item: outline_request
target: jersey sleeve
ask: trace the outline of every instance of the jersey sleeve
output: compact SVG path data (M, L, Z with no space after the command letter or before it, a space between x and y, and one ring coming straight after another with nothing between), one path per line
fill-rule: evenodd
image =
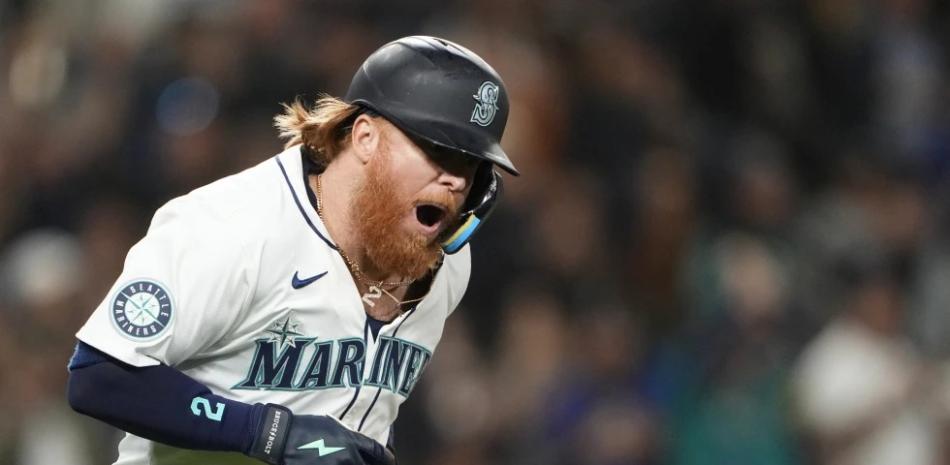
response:
M167 365L174 366L197 355L211 346L223 336L252 297L257 277L253 265L255 248L247 233L236 222L237 214L226 215L186 197L170 201L156 213L146 236L129 250L121 275L77 335L80 340L117 359L135 366Z

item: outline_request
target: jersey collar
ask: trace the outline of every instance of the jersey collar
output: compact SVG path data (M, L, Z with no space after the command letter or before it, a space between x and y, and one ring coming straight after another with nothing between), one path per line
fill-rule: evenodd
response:
M330 247L337 251L337 245L330 240L330 236L326 228L309 199L308 193L309 189L305 182L305 171L303 156L300 144L289 148L275 157L276 163L293 199L294 203L308 226L318 237Z

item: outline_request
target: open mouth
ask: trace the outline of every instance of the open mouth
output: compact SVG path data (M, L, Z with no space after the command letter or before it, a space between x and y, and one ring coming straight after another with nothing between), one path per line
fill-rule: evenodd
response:
M417 221L427 229L437 230L445 218L446 216L446 209L440 206L431 204L420 204L415 207Z

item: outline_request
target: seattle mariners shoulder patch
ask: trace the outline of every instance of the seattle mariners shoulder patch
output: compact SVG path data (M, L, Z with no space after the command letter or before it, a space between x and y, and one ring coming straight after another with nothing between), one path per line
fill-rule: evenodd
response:
M140 279L126 284L117 291L112 301L111 310L112 320L116 328L122 335L135 340L147 340L152 339L162 334L169 325L172 319L174 307L171 296L162 285L150 280Z

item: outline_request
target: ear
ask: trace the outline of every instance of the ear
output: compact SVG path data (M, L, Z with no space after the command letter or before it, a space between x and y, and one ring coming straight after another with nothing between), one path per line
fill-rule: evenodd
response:
M382 135L381 133L382 125L373 118L365 114L361 114L354 120L351 131L351 145L355 154L360 161L365 164L376 154L380 144Z

